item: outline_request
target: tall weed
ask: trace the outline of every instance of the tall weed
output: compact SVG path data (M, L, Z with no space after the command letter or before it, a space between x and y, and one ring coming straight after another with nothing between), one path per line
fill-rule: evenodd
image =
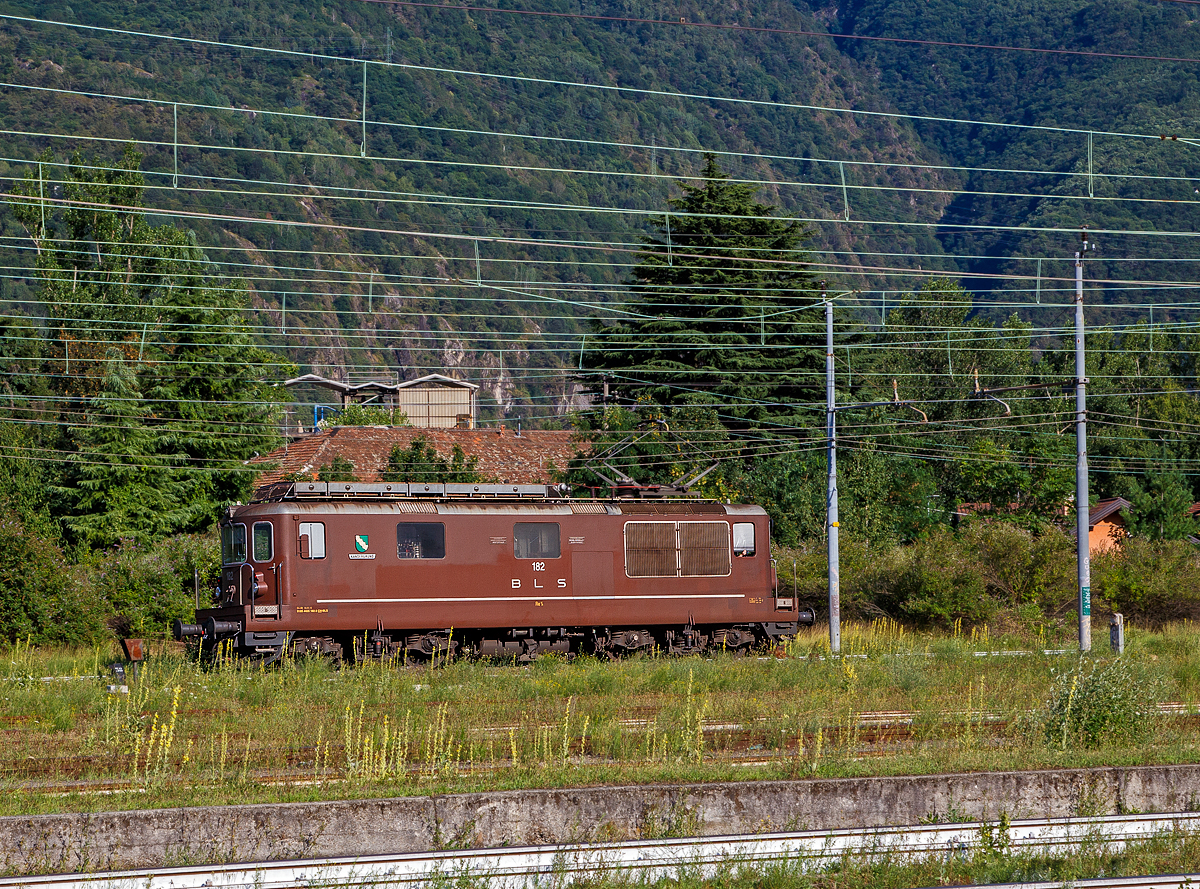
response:
M1162 693L1162 680L1144 667L1138 668L1126 659L1118 659L1106 664L1081 659L1073 669L1057 673L1049 697L1039 714L1046 742L1065 750L1080 747L1093 749L1109 743L1140 743L1149 737L1157 717L1156 703Z

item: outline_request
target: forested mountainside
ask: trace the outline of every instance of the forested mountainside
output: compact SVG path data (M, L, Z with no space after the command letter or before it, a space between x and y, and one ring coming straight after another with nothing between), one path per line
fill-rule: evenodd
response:
M352 2L313 6L219 0L209 3L4 3L0 34L3 113L10 132L2 176L19 178L43 149L111 159L128 139L143 153L151 207L192 230L209 258L252 287L260 338L291 362L322 369L403 367L454 371L475 380L506 405L567 389L557 369L581 346L579 318L594 301L619 301L637 240L684 180L702 170L701 151L717 152L733 177L762 182L760 198L811 222L811 249L880 318L885 291L917 287L900 269L951 270L982 290L1003 286L1036 299L1037 283L988 277L1011 275L1065 277L1078 226L1106 231L1095 278L1185 280L1197 275L1155 261L1191 257L1191 238L1141 238L1132 232L1195 229L1200 146L1131 136L1188 135L1199 97L1190 7L1172 3L850 1L841 5L600 2L540 4L533 16L503 2L472 9ZM5 217L8 266L32 266L20 227ZM28 281L4 277L5 299L35 299ZM1137 302L1136 293L1115 285L1109 301Z
M616 3L560 4L547 9L586 17L531 16L352 2L313 6L220 2L199 4L5 4L0 32L3 115L13 132L1 175L20 178L45 147L61 161L77 150L102 163L131 139L144 156L149 206L196 233L197 243L225 273L246 278L253 291L260 339L308 370L406 368L453 371L474 380L505 404L566 390L561 375L546 373L573 359L590 304L615 301L651 215L703 168L702 151L718 152L731 175L764 183L760 197L788 213L816 220L810 243L835 266L928 266L941 250L931 228L898 228L884 223L936 219L947 200L944 176L907 121L813 110L888 107L872 71L838 50L832 40L791 34L825 29L813 12L781 2L718 10L697 3L672 6L671 21L742 25L765 30L723 30L590 17L658 18L659 10ZM9 215L4 222L9 265L33 266L25 234ZM12 302L36 299L31 280L5 279L3 296ZM363 144L364 70L367 126ZM48 20L92 27L49 26Z
M837 46L869 72L892 107L909 114L927 152L961 168L957 195L946 206L938 239L964 275L1036 276L1036 257L1070 257L1072 250L1062 233L1086 225L1099 233L1100 254L1088 276L1112 281L1099 304L1145 303L1144 292L1122 281L1188 282L1198 279L1194 233L1200 220L1200 145L1194 142L1200 102L1200 63L1196 49L1200 32L1194 6L1170 2L1055 0L1046 3L993 0L967 4L944 0L848 0L835 8L814 6L834 30L846 35ZM1145 308L1115 312L1092 311L1093 321L1148 316ZM1043 273L1066 275L1065 264L1044 262ZM992 122L1003 126L963 126L945 118ZM1159 299L1190 299L1184 290L1159 295ZM1027 280L1003 285L1010 291L1029 290Z

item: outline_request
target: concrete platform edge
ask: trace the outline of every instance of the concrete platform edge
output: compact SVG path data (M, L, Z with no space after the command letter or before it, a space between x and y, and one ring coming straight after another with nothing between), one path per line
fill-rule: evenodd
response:
M452 848L480 848L693 835L697 836L996 819L1002 814L1015 818L1200 810L1200 764L1021 772L971 773L851 779L824 779L684 785L611 786L323 802L226 806L0 818L0 847L7 873L25 875L219 863L407 853Z

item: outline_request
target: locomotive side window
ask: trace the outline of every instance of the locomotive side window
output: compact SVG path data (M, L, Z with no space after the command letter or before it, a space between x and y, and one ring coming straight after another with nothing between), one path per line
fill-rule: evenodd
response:
M749 557L755 555L755 529L753 523L733 523L733 549L735 557Z
M246 526L241 524L222 526L221 533L222 564L240 564L246 562Z
M514 527L514 556L519 559L556 559L561 556L560 535L560 527L558 523L516 523Z
M397 525L398 555L400 559L441 559L445 557L445 525L441 523L426 522L402 523Z
M271 560L273 553L272 525L268 522L258 522L253 525L252 538L252 557L255 562L267 562Z
M325 544L325 524L316 522L308 523L301 522L299 526L299 537L300 555L302 559L322 559L326 557Z

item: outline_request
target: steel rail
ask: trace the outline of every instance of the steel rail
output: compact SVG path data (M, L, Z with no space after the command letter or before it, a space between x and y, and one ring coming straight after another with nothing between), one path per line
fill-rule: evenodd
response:
M1155 875L1068 880L1045 881L998 884L981 884L974 889L1063 889L1067 887L1074 889L1185 889L1194 889L1200 882L1200 873L1188 874L1159 874ZM928 889L943 889L943 887L928 887Z
M703 837L592 844L499 848L245 864L227 864L111 872L7 878L0 882L0 889L283 889L291 887L407 886L442 877L485 877L490 887L525 889L553 874L561 878L592 876L601 871L634 871L647 878L677 874L683 867L709 873L722 866L766 863L781 859L799 859L801 865L818 867L843 855L964 855L981 844L983 833L1000 829L996 823L975 822L958 824L805 831L754 835ZM1127 843L1178 830L1200 830L1200 812L1012 821L1007 826L1007 848L1050 852L1071 850L1084 843L1103 843L1115 850Z

